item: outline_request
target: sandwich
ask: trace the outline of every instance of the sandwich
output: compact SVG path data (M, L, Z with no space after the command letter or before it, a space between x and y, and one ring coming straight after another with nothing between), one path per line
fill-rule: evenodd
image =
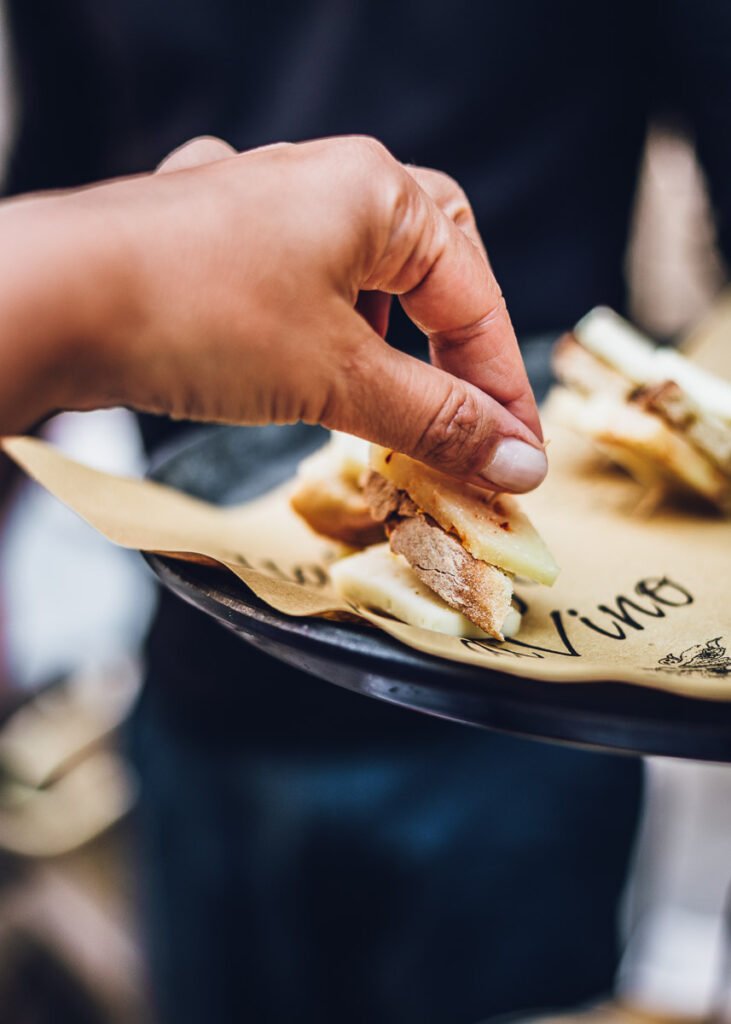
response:
M362 482L368 471L369 444L361 439L344 433L332 432L327 443L299 465L290 502L294 509L316 533L355 548L364 547L384 540L384 525L373 520L363 495Z
M336 589L345 599L386 614L416 627L448 635L474 639L491 639L492 635L481 628L441 598L420 579L403 556L393 552L387 543L380 543L335 562L330 568L331 579ZM502 636L508 638L516 635L521 626L521 614L511 605L502 624Z
M373 446L370 455L370 471L362 481L364 498L374 521L385 531L389 542L333 565L330 575L341 594L348 599L391 614L411 624L464 636L484 636L501 640L516 633L520 626L520 615L512 600L515 575L549 585L555 581L559 570L546 546L513 496L488 491L459 481L396 452Z
M553 390L549 408L553 418L592 440L609 458L630 473L642 485L658 494L678 492L697 496L727 514L731 511L731 384L694 365L678 351L668 347L657 347L610 309L599 307L583 318L572 331L561 338L553 351L553 370L561 386Z

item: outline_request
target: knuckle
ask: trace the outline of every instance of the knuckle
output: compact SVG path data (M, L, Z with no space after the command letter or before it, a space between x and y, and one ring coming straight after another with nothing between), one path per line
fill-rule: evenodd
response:
M462 199L465 203L468 202L466 193L456 179L444 171L439 170L435 172L439 177L445 192L452 194L456 198Z
M474 215L468 199L464 193L461 195L456 195L450 199L445 209L446 214L456 225L460 226L466 224L474 224Z
M446 173L439 172L441 179L441 190L442 200L441 205L445 215L458 226L468 225L473 226L475 222L474 213L468 195L458 182Z
M373 136L364 135L362 136L354 136L352 140L355 146L357 152L364 160L376 162L380 164L385 163L395 163L395 159L385 145Z
M467 225L475 227L475 220L473 211L469 200L464 192L460 190L451 195L445 205L444 210L447 217L460 227Z
M445 212L455 220L455 215L472 215L471 204L466 192L456 179L444 171L429 169L427 181L427 189L430 184L437 199Z
M329 140L327 148L357 174L366 183L375 176L380 179L399 165L386 146L374 137L365 135L352 135Z
M453 386L425 429L416 447L416 456L421 460L443 467L448 470L470 473L480 460L480 446L475 444L475 439L482 436L485 418L477 396L464 386Z
M225 141L214 136L198 136L186 142L173 151L160 163L158 170L163 171L181 170L220 160L235 155L235 150Z
M352 141L360 207L367 212L367 233L371 240L370 255L367 261L366 281L378 267L378 278L389 279L393 270L394 256L398 256L401 248L396 243L414 233L411 228L416 216L418 190L414 181L402 166L378 140L368 137L355 137ZM368 284L376 288L379 282Z
M191 147L220 152L233 152L233 148L224 140L217 136L204 134L204 135L197 136L188 141L187 146Z
M505 320L508 315L506 303L502 293L498 292L488 311L472 322L461 327L451 328L447 331L432 333L430 340L433 348L440 352L457 350L463 348L485 336L494 326ZM498 371L505 354L503 350L498 350L483 358L492 371L493 367Z

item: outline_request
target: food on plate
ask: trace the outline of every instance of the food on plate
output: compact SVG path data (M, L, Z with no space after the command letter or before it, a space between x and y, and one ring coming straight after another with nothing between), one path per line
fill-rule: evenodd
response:
M442 474L404 455L374 446L345 434L333 433L328 444L301 463L290 503L317 533L366 550L341 559L329 568L333 584L344 598L386 613L412 625L454 635L502 639L517 634L522 619L513 602L513 581L516 574L551 585L559 571L547 548L512 496L484 490Z
M343 433L333 432L325 445L301 463L298 469L294 491L290 497L291 505L315 532L354 547L362 547L384 540L383 526L373 520L362 493L361 480L368 471L369 442Z
M476 638L491 636L450 606L418 578L403 556L393 553L386 542L340 560L330 567L331 579L341 596L358 604L380 610L413 626L449 635ZM520 627L521 617L515 608L509 607L501 628L505 637L514 636Z
M515 573L541 583L553 584L559 570L549 551L512 496L489 491L461 482L396 452L373 446L370 459L371 472L364 482L364 496L374 518L385 527L391 551L404 559L417 579L446 603L490 636L501 640L512 634L519 624L512 601ZM370 603L385 610L386 597L378 601L375 593Z
M655 346L613 311L599 306L582 319L571 332L559 340L553 354L554 371L562 386L553 390L550 402L551 416L590 439L641 484L658 492L681 491L696 494L728 514L731 510L731 384L696 366L675 349Z

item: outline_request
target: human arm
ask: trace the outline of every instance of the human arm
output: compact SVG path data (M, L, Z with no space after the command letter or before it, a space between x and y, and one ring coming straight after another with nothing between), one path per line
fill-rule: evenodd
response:
M77 192L30 197L0 205L0 309L0 403L2 432L21 430L56 409L83 409L120 405L181 418L237 423L317 422L391 446L480 485L527 491L546 474L538 415L502 296L480 245L466 198L446 176L403 167L374 140L352 138L270 147L236 156L209 139L173 158L162 174L123 179ZM377 331L384 325L382 294L394 294L429 338L434 367L389 347Z

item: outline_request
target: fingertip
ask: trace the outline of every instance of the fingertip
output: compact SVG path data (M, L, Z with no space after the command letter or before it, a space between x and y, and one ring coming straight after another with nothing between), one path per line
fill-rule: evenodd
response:
M541 484L547 475L548 463L545 451L517 438L507 437L498 442L485 465L478 474L481 483L493 489L504 490L516 493L523 493L532 490Z
M543 444L544 437L539 409L532 390L526 379L526 390L521 397L506 404L505 408L528 428L535 436L538 442Z

